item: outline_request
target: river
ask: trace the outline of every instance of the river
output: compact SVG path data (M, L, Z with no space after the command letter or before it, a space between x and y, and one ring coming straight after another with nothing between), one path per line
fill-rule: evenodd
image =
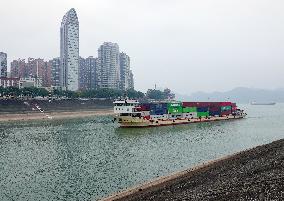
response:
M278 139L284 138L284 104L277 104L273 106L262 106L240 105L248 114L247 119L218 122L213 122L152 128L120 128L112 122L111 116L63 120L16 122L0 122L0 196L2 201L15 200L95 200L124 189L176 171L183 170L203 162L259 145L271 142Z

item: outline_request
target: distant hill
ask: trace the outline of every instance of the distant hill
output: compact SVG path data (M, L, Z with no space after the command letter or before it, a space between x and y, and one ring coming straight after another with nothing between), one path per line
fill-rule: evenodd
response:
M176 100L186 101L226 101L224 100L240 103L248 103L252 101L263 102L275 101L276 102L284 102L284 88L273 90L258 89L252 88L239 87L232 90L224 92L211 92L213 93L197 92L193 93L190 95L186 95L176 94Z

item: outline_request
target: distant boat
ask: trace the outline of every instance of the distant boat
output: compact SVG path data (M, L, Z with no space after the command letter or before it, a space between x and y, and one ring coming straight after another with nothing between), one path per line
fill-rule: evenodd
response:
M257 102L253 101L252 103L251 101L251 105L274 105L277 103L273 102Z

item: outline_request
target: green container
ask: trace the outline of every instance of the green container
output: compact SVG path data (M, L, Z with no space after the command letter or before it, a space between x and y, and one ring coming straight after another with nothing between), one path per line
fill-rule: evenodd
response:
M167 103L167 107L168 109L172 107L182 107L182 103L180 102L176 102L172 103Z
M209 116L209 112L197 112L197 117L208 117Z
M183 109L183 113L186 113L197 112L197 108L195 107L184 107Z
M230 111L232 109L231 106L222 106L221 109L221 111Z
M180 106L176 107L170 107L168 108L168 112L169 114L173 114L182 113L182 107Z

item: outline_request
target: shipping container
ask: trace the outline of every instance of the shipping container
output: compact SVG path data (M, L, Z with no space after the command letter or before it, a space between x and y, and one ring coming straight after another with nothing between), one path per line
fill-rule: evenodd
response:
M221 111L231 111L232 107L230 106L222 106L221 109Z
M168 107L168 112L169 114L173 114L182 113L182 107L180 106L178 107Z
M220 102L220 106L231 106L233 104L230 102Z
M149 111L150 109L150 104L141 104L140 107L141 111Z
M182 119L183 117L183 115L181 114L168 114L168 118L172 120L177 119Z
M210 106L209 109L209 111L215 112L216 111L220 111L221 109L221 107L219 106Z
M166 114L169 112L167 111L169 110L165 109L161 108L163 109L151 109L150 111L150 115L161 115Z
M184 107L196 107L200 106L200 103L202 102L183 102L182 105Z
M220 116L221 115L221 111L220 110L218 111L209 111L209 116Z
M156 120L161 119L165 119L163 120L168 119L168 114L164 114L162 115L150 115L150 118L153 119L158 119Z
M222 111L221 114L221 116L227 116L231 114L231 111Z
M180 102L175 102L171 103L167 103L167 108L174 107L181 107L182 105L182 103Z
M197 107L197 112L208 112L208 107Z
M167 111L167 104L165 103L151 103L149 104L150 106L150 115L161 115L169 113Z
M197 112L197 117L208 117L209 116L209 112Z
M190 112L188 113L183 113L182 116L184 118L188 118L189 119L193 118L197 118L197 112Z
M195 107L184 107L182 110L183 114L184 113L197 112L197 108Z
M167 103L150 103L150 109L166 109L167 107Z
M184 102L182 103L183 107L205 107L216 106L220 106L220 102Z

